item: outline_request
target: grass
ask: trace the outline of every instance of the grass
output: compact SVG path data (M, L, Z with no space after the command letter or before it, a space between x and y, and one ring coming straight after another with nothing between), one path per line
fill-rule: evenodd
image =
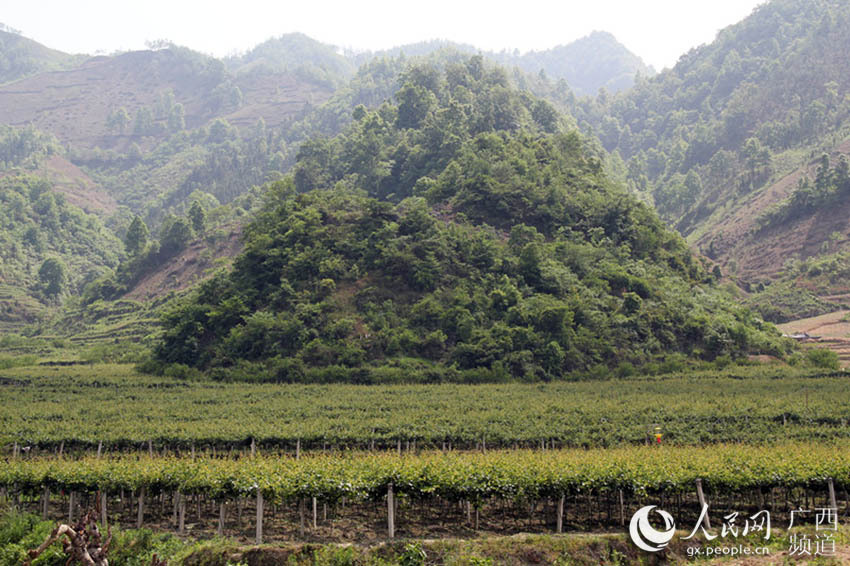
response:
M31 355L24 355L22 356L0 356L0 370L5 369L10 369L18 367L24 367L34 365L38 359L37 356Z
M152 555L167 559L169 566L232 566L284 564L290 566L522 566L536 564L567 566L624 566L634 564L723 564L729 561L728 557L715 560L688 557L689 549L697 545L680 540L686 533L680 530L667 549L656 556L638 550L624 533L615 534L518 535L507 537L487 537L471 539L401 540L365 546L304 543L290 543L278 545L244 546L235 541L217 538L203 541L179 538L170 533L155 533L149 530L117 529L108 560L112 566L149 566ZM46 538L54 523L40 520L36 516L7 512L0 517L0 566L20 566L27 550L36 547ZM788 553L789 541L787 532L776 527L774 536L767 542L754 536L735 538L733 544L749 548L766 545L772 558L783 562L770 562L753 559L748 564L798 563ZM838 565L846 557L850 540L846 526L835 532L836 557L810 557L807 564ZM57 542L35 562L34 566L59 566L67 560ZM811 528L795 529L798 536L805 534L813 540L818 533ZM732 545L730 539L719 538L705 546Z

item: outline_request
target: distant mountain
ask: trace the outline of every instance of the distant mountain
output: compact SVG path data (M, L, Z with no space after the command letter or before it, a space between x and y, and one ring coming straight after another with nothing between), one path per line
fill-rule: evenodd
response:
M612 93L628 90L634 83L636 75L647 77L655 76L655 70L645 64L641 58L630 51L607 32L595 31L589 35L566 45L562 45L543 51L533 51L517 57L500 54L495 57L508 65L513 61L528 72L544 72L552 79L565 79L572 90L579 95L589 94L595 95L601 87Z
M46 47L17 33L7 31L9 28L0 24L0 84L17 80L40 72L68 68L79 62L86 57L72 55Z
M581 125L598 136L606 149L621 158L621 170L630 187L653 201L661 215L703 253L717 262L725 273L739 278L744 286L760 287L793 271L790 266L850 247L850 215L839 213L850 195L846 172L847 137L850 132L850 38L850 4L842 0L774 0L756 8L748 18L719 32L714 42L699 47L682 56L674 68L640 82L625 94L578 101L571 110Z
M576 95L595 95L601 87L612 93L628 90L634 83L636 75L650 77L656 75L654 69L620 43L608 32L595 31L589 35L568 44L541 51L534 51L522 54L517 51L483 51L471 45L439 40L414 43L375 53L369 52L356 55L355 59L362 62L377 56L396 56L402 53L408 56L423 56L442 49L450 48L465 53L479 53L508 67L516 66L529 73L537 74L542 72L552 80L564 79Z
M277 124L298 112L307 104L321 102L330 95L328 87L294 76L284 70L234 76L221 61L181 47L173 46L165 49L124 53L119 55L88 58L81 64L65 71L46 71L0 87L0 125L31 125L57 136L61 142L70 143L79 148L99 147L124 149L132 142L150 145L151 140L162 139L184 128L196 128L216 118L231 120L238 125L253 125L259 117L272 124Z
M339 86L352 76L356 70L356 63L349 57L342 56L334 47L315 40L301 33L290 33L263 42L242 56L234 57L225 60L229 69L238 74L247 73L273 73L288 72L315 82L322 82L329 86Z

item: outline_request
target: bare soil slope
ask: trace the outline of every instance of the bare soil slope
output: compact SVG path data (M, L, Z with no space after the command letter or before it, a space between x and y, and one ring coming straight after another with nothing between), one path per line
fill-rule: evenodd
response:
M693 243L697 249L717 261L726 272L731 271L733 260L736 267L735 274L744 281L757 281L771 278L781 271L785 262L790 258L805 259L820 252L824 242L829 242L832 232L838 232L843 236L835 245L847 242L850 229L850 201L841 202L834 206L822 209L783 226L754 233L758 216L775 204L790 195L797 186L798 181L806 175L813 179L816 173L816 163L812 161L805 166L797 169L756 194L720 220ZM850 140L846 140L833 151L830 157L831 164L837 162L840 155L850 155Z
M180 292L206 278L216 266L225 265L240 253L243 247L241 226L233 226L223 229L225 236L211 243L201 240L195 240L182 252L169 260L138 282L123 298L143 302L156 299L173 292Z

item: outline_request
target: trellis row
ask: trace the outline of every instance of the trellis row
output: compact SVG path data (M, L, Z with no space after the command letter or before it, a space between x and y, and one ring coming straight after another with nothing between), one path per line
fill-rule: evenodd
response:
M837 507L836 486L845 490L850 483L850 452L845 444L819 445L799 443L769 447L737 446L641 448L621 448L604 450L522 451L489 451L485 453L428 453L417 456L386 454L309 455L296 458L243 457L239 459L131 457L71 459L11 459L0 470L0 487L17 500L22 493L41 499L42 516L47 517L52 489L69 492L68 517L72 521L80 493L98 493L102 523L107 523L108 493L131 492L136 500L136 527L144 524L146 498L169 493L174 499L178 532L185 533L186 496L203 494L219 503L218 532L223 533L226 503L234 499L256 498L256 540L262 541L265 502L298 501L303 533L305 499L312 501L313 529L317 528L318 500L324 505L342 500L386 501L387 535L392 538L396 531L398 498L424 499L435 498L466 503L468 520L474 508L477 523L479 508L484 501L501 499L557 501L555 530L562 533L567 495L605 494L618 500L620 524L625 523L624 494L695 494L700 505L708 503L705 487L713 494L800 487L822 491L831 507Z

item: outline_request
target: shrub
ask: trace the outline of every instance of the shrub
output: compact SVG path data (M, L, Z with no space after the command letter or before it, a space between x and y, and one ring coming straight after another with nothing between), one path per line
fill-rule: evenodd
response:
M831 350L825 349L811 349L806 352L806 361L814 367L832 370L839 370L839 358L837 353Z

